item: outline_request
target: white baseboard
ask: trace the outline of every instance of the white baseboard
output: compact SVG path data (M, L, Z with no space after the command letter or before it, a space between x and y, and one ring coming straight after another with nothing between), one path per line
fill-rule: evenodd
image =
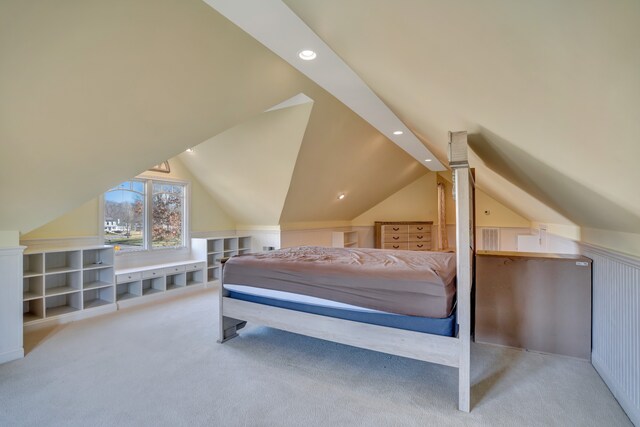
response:
M25 349L21 348L19 349L7 352L0 354L0 364L6 363L11 361L16 360L23 358L24 358L24 350Z
M164 292L133 298L117 302L117 308L118 310L142 305L155 302L193 292L197 290L205 290L205 284L198 284L174 289Z
M596 370L608 387L622 408L623 408L633 424L640 427L640 409L629 400L625 393L622 392L619 385L610 374L604 364L599 361L598 358L592 355L592 364Z

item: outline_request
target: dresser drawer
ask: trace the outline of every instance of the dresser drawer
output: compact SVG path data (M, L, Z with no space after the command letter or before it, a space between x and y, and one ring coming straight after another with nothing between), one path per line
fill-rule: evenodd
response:
M167 274L173 274L183 272L185 271L185 266L183 265L177 265L179 266L168 267L164 269L164 272Z
M431 232L431 225L427 224L415 224L413 225L409 225L408 228L408 232L411 233L422 233Z
M430 242L431 240L431 234L429 233L412 233L408 235L408 241L411 242L423 242L425 241Z
M390 224L392 225L384 225L380 228L382 228L382 233L383 235L390 234L404 234L408 233L408 226L406 225L399 225L401 224L396 225Z
M382 239L383 243L404 243L408 241L408 234L394 234L388 233L390 234L383 234Z
M131 272L133 273L120 274L116 275L116 283L125 283L137 280L141 280L142 276L141 272Z
M407 250L409 249L408 244L407 242L399 242L397 243L383 243L383 249L390 249L403 250Z
M145 279L158 277L162 277L164 274L162 269L156 269L154 270L147 270L142 272L142 278Z
M409 242L409 250L419 251L423 251L430 250L431 246L431 245L430 241L425 242L415 241L413 242Z
M191 271L200 270L204 268L205 267L205 263L203 262L196 262L198 263L187 264L185 267L186 271Z

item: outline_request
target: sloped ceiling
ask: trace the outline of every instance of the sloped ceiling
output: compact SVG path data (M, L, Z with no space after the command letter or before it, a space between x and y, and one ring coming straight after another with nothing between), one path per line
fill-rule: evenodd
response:
M283 0L331 47L443 161L445 157L447 130L467 129L474 152L479 186L508 207L530 219L639 233L640 229L640 191L636 189L640 176L637 162L640 157L640 4L634 0L602 1L558 1L514 2L509 0L444 2L437 0L362 0L344 1Z
M226 212L233 217L238 225L278 225L296 161L312 108L312 101L300 105L263 113L194 147L193 153L183 153L179 157Z
M280 221L281 225L290 226L304 222L326 222L350 220L429 171L331 95L322 90L313 93L314 105L295 166L293 175ZM346 194L344 200L337 200L340 193Z
M79 206L117 183L247 120L274 105L302 92L316 99L331 96L199 0L129 0L66 2L6 0L0 4L0 199L7 201L0 210L2 229L27 232ZM406 158L398 161L402 170L413 167L414 161ZM393 144L379 134L372 133L378 144ZM407 184L399 180L396 190Z
M195 152L181 154L180 159L207 189L210 195L242 226L282 225L286 227L294 227L301 224L349 221L381 200L394 193L428 171L324 90L314 90L312 102L296 106L263 113L194 147ZM337 196L343 192L346 196L344 200L338 200Z

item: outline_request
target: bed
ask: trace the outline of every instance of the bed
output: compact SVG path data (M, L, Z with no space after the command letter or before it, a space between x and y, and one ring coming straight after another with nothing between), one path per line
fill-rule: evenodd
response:
M449 162L453 169L457 222L455 254L381 250L307 247L290 248L267 253L243 255L231 258L224 266L220 297L219 342L223 343L237 336L238 331L248 322L349 345L453 367L459 370L459 410L470 411L470 364L471 298L473 271L473 196L474 181L467 162ZM466 131L449 134L453 142L463 142L466 156Z

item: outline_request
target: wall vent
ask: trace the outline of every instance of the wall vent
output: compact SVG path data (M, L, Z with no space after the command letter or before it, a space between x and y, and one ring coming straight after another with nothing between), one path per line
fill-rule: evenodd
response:
M482 228L482 246L483 250L496 251L500 251L499 236L499 228Z

